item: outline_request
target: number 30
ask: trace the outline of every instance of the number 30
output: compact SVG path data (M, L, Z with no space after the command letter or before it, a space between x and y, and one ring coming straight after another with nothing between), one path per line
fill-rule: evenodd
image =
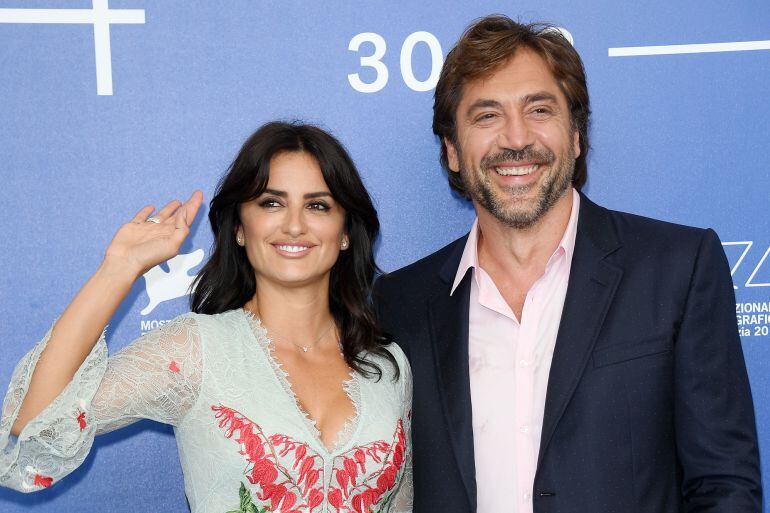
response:
M441 45L433 34L423 31L411 33L405 40L401 49L400 61L401 75L406 85L411 89L419 92L428 91L434 88L438 80L443 60ZM361 67L372 67L376 73L376 79L371 82L364 82L357 73L348 74L348 81L354 90L364 93L373 93L382 90L387 84L389 77L389 70L381 60L385 55L387 46L385 40L380 34L370 32L356 34L351 40L348 47L349 51L358 52L363 43L372 43L374 47L374 53L368 56L360 56L360 63ZM428 46L431 56L431 71L429 77L425 80L418 80L414 74L412 64L412 57L415 46L419 43L423 43Z
M434 88L438 80L443 62L442 48L438 40L431 32L419 31L411 34L406 38L401 48L400 61L401 74L405 83L410 89L420 92L428 91ZM353 52L358 52L363 43L372 43L375 52L368 56L360 56L360 67L371 67L376 73L376 78L371 82L364 82L358 73L348 74L348 81L354 90L364 93L374 93L383 89L387 84L389 77L389 70L381 60L385 55L387 46L384 38L379 34L372 32L364 32L356 35L350 40L348 49ZM422 81L417 79L414 74L412 64L413 50L418 43L423 43L427 45L431 55L431 71L429 77ZM554 29L562 33L572 45L573 38L570 32L560 26Z

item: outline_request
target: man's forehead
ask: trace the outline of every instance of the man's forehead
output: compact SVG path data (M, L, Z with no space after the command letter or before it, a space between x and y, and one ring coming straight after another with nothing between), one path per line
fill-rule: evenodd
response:
M533 94L545 91L549 92L559 100L566 102L566 98L560 88L557 80L545 59L536 52L527 48L522 48L502 63L483 75L468 79L463 85L460 100L457 107L465 106L481 97L488 97L493 100L495 96L505 95L509 101L512 94L517 101L525 101L531 98Z

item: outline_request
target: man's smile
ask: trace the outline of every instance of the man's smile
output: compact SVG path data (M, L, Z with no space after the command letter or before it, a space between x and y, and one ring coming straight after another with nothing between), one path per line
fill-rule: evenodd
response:
M514 165L510 165L506 164L506 165L495 166L494 168L495 172L502 176L523 176L531 174L535 172L540 166L540 164L532 164Z

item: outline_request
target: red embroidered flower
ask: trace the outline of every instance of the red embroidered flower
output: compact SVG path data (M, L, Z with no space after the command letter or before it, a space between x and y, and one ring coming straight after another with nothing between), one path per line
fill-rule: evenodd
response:
M251 475L246 478L253 484L258 484L264 487L264 486L274 482L278 476L278 472L273 464L267 460L260 460L254 464Z
M328 498L328 502L335 508L339 511L342 506L343 499L341 490L337 488L329 489Z
M358 464L360 466L360 470L363 475L366 471L365 466L366 456L363 450L359 449L356 449L354 455L355 460Z
M358 473L355 461L353 459L345 457L343 461L344 468L350 478L351 482L354 487L356 484L356 478Z
M352 501L352 506L357 513L370 513L370 508L379 498L375 490L371 489L366 489L361 493L353 496Z
M76 418L77 423L78 421L79 428L81 432L85 429L87 424L86 423L85 417L86 415L84 411L80 410Z
M390 489L395 485L397 474L397 470L395 466L389 466L385 468L377 479L377 488L384 492Z
M320 505L323 500L323 494L320 490L316 489L311 489L311 490L308 496L308 505L311 510L316 507ZM331 496L330 499L331 502Z
M295 503L296 502L296 498L295 494L288 492L283 496L283 500L281 502L281 508L284 509L288 509L290 510Z
M45 488L49 488L53 482L53 478L48 476L44 476L39 474L35 474L33 484L36 486L41 486Z
M300 461L303 461L307 453L307 446L303 444L302 443L295 451L295 462L293 466L296 470L296 468Z
M262 487L262 494L259 496L260 500L267 501L269 500L271 503L271 509L275 510L277 506L285 496L287 492L285 485L265 484Z
M340 488L344 490L348 487L349 477L348 473L343 470L337 470L335 476Z
M179 373L180 371L180 369L176 361L173 360L169 363L168 368L169 370L174 373Z

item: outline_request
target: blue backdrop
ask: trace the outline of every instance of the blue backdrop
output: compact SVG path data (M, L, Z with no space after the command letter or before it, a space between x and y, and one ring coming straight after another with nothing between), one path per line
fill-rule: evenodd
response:
M326 126L345 143L356 161L375 200L384 226L377 257L384 270L392 270L435 250L466 231L474 218L470 205L452 195L438 163L438 144L430 130L433 85L444 55L471 19L497 11L526 20L551 20L569 31L586 64L594 114L587 194L607 207L718 230L732 266L743 345L753 390L766 477L770 474L770 201L770 102L770 4L765 0L744 0L739 3L705 0L631 2L546 0L453 2L215 1L81 0L0 0L0 165L2 169L0 232L4 247L0 257L0 386L6 386L15 363L39 338L94 269L114 231L146 203L160 204L200 187L210 200L215 184L247 136L261 123L276 118L299 118ZM182 480L171 429L143 422L100 438L87 462L60 485L30 496L0 489L0 510L62 512L115 511L186 511ZM177 297L210 249L211 236L203 212L183 250L183 257L140 281L109 328L111 352L187 308L187 297Z

